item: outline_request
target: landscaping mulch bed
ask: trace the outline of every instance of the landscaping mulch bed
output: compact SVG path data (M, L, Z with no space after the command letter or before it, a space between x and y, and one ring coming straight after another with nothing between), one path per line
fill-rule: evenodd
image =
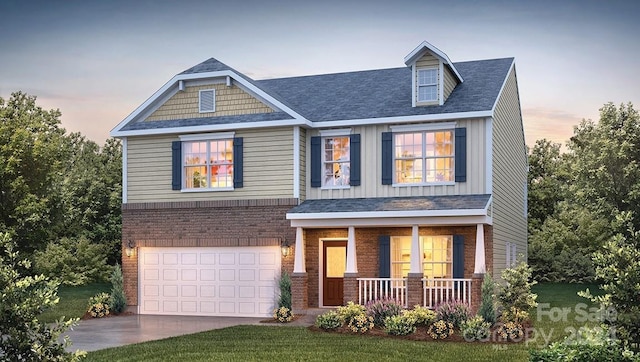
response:
M497 336L497 327L491 328L491 333L488 341L476 341L470 342L465 340L459 331L457 331L452 335L445 339L434 339L428 335L426 327L418 327L415 333L403 336L396 336L387 334L382 328L375 327L365 333L353 333L348 327L344 326L331 330L325 330L315 326L308 327L309 330L320 333L332 333L356 335L382 337L405 340L420 341L455 342L453 343L482 343L505 344L520 343L532 338L534 332L530 325L525 325L525 337L518 341L507 341Z

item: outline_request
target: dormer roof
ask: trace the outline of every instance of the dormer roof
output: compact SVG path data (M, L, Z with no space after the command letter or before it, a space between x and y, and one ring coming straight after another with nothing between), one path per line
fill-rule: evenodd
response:
M462 83L463 79L461 75L456 68L454 64L445 53L433 45L426 41L424 41L419 45L411 52L407 55L404 59L405 64L410 67L411 66L426 53L429 52L434 56L441 60L444 64L448 66L457 78L460 83Z

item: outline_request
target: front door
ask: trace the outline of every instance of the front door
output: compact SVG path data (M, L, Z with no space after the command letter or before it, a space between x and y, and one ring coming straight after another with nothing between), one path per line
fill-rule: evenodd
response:
M346 267L346 241L323 241L323 258L324 262L323 269L323 306L337 306L343 304L343 280Z

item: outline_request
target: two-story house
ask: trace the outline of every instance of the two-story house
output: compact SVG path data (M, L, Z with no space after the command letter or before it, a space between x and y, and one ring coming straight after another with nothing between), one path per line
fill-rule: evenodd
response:
M111 135L123 141L123 203L122 208L123 268L128 301L139 313L158 314L268 316L276 305L279 275L286 270L292 277L293 310L341 305L351 300L361 303L380 297L395 297L408 306L416 304L431 306L448 299L459 299L477 308L481 281L486 271L496 275L527 250L526 203L527 163L515 65L513 58L459 62L453 63L446 54L425 41L404 58L404 66L397 68L274 79L255 80L212 58L175 76L111 131Z

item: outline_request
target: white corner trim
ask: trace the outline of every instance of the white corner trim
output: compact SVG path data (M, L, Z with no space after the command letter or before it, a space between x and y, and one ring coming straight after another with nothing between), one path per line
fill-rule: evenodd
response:
M231 139L235 137L235 132L222 132L218 133L206 133L202 134L184 135L179 135L179 139L182 141L189 141L208 140Z
M493 113L494 113L497 106L497 104L501 97L508 81L512 71L514 70L515 64L515 57L512 62L505 78L499 92L491 109L492 115L493 117Z
M493 188L493 118L488 116L485 120L485 185L485 194L492 194Z
M417 105L417 77L417 71L415 63L411 65L412 83L412 107L416 107Z
M352 130L351 128L343 128L341 129L335 129L319 130L319 135L322 137L346 136L350 135Z
M126 205L127 201L128 177L127 178L128 172L128 154L127 150L128 146L128 141L127 137L123 137L121 145L122 147L122 203Z
M300 126L294 126L293 129L293 197L300 199L300 178L301 174L300 159L300 146L301 148L300 139Z
M423 131L447 130L456 128L456 122L436 122L438 123L421 124L399 125L392 125L389 127L392 132L400 132Z

